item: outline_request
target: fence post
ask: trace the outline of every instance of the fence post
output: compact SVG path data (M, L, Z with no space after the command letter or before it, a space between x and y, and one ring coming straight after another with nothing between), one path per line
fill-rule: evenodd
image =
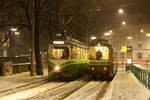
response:
M148 89L150 89L150 71L148 74Z

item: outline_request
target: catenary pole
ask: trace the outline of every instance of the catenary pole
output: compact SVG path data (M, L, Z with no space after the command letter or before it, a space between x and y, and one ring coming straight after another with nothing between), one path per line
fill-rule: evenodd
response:
M32 4L33 3L32 17L32 44L31 57L31 76L35 76L35 42L34 44L35 40L34 42L35 34L35 21L36 13L35 15L36 11L36 1L38 0L33 0Z

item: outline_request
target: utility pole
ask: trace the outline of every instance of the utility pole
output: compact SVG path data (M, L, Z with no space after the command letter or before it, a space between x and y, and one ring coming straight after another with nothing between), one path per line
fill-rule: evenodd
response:
M31 56L31 76L35 76L35 67L36 69L35 64L35 47L34 49L35 46L35 42L34 44L35 40L34 42L35 34L35 23L36 25L35 21L36 13L35 15L36 11L36 8L37 0L33 0L33 6L32 15L33 13L32 18L32 43Z

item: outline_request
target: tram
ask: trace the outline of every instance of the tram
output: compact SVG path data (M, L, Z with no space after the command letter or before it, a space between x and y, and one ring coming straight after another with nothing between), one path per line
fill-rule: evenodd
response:
M117 71L117 63L115 63L115 59L116 61L118 54L117 56L117 52L114 52L112 46L108 43L109 42L103 39L96 39L94 40L93 40L89 46L89 78L90 80L96 78L100 78L107 79L111 80Z
M58 39L49 44L48 55L48 62L47 60L48 67L48 71L49 79L53 79L57 78L62 79L72 79L83 76L84 75L88 74L88 47L83 43L75 39L69 37L65 37L62 39Z

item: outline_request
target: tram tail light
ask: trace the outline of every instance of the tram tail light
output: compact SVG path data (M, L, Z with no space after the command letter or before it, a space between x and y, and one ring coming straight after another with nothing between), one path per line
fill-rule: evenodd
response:
M106 67L104 67L103 70L106 71L109 69Z
M95 67L92 67L90 68L92 72L93 71L95 70Z

